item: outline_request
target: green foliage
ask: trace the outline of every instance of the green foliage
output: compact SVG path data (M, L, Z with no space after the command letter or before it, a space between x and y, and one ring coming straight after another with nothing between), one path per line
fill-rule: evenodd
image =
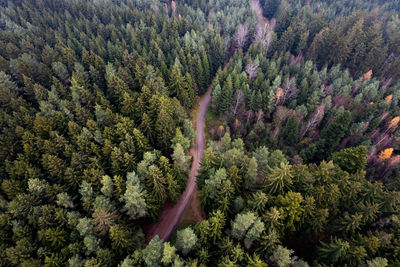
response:
M282 193L284 189L290 188L292 184L292 180L293 176L292 166L288 163L281 162L279 167L277 166L273 168L269 167L268 166L268 171L266 174L265 179L267 183L267 187L270 193L271 194Z
M265 229L264 223L252 212L248 212L243 214L238 214L235 219L232 223L232 230L231 235L235 238L240 240L244 239L245 246L249 249L251 247L252 243L255 239L259 238L261 234Z
M164 247L163 254L161 261L164 264L172 264L176 256L176 249L173 245L172 247L169 242L165 242L167 243L164 243Z
M399 253L399 210L398 173L400 46L399 1L303 1L247 0L187 1L78 1L28 0L1 2L0 84L0 266L116 266L223 266L309 266L300 257L307 259L315 266L391 266L397 264ZM185 187L190 165L189 149L194 146L196 132L187 118L197 99L211 87L211 107L224 129L206 129L205 137L212 139L198 170L197 183L204 213L193 216L201 222L178 232L176 247L155 238L146 246L142 227L157 220L159 212L166 203L174 205Z
M177 232L177 234L176 247L185 255L187 254L194 249L197 244L198 239L196 235L193 230L189 227L186 228Z
M146 215L148 207L146 201L145 196L146 192L142 187L140 183L139 179L133 171L132 173L128 173L127 178L126 188L125 192L123 196L121 196L120 201L124 202L124 210L130 217L134 219L142 217Z
M338 263L344 260L349 250L350 246L350 244L346 241L340 240L342 239L336 239L335 237L335 239L330 242L332 243L321 243L321 246L318 251L318 254L320 258L328 261L334 263Z
M163 253L162 248L163 250L163 244L157 235L149 242L149 243L143 251L143 259L146 265L147 266L151 267L155 266L159 266Z
M299 121L295 115L292 115L288 120L282 132L282 136L285 144L290 146L294 146L296 145L298 141L299 129L299 125L300 125Z
M282 267L287 267L291 265L292 259L291 261L291 256L293 252L293 250L288 249L279 245L275 250L270 258L277 266Z
M353 147L342 150L333 154L332 158L335 164L339 166L344 170L349 172L350 173L354 173L358 171L360 171L364 169L367 163L366 152L367 154L367 148L364 146L359 146L357 147Z

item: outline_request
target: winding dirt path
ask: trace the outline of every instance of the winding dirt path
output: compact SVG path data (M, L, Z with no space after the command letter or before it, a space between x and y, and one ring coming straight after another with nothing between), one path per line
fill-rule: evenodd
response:
M195 147L192 151L193 160L191 170L185 191L183 192L175 206L165 205L161 212L159 221L155 224L149 226L147 230L147 240L151 240L156 235L164 241L168 241L170 237L178 225L186 209L190 203L197 185L196 181L196 177L198 174L198 170L200 166L200 160L203 156L204 152L204 132L205 116L211 97L212 82L206 93L202 96L198 113L197 118L193 118L196 122L196 128L197 134Z
M200 166L200 161L204 154L204 136L205 116L211 97L211 92L214 82L214 78L206 92L202 97L199 104L200 105L197 117L192 118L192 122L196 122L196 132L197 132L195 148L191 150L191 155L193 156L193 160L190 174L188 179L186 188L180 197L177 203L172 207L168 202L164 205L163 209L160 213L159 221L156 223L145 227L147 241L149 241L156 235L164 241L168 241L174 231L177 227L189 205L191 205L192 199L196 192L197 183L196 182L196 177L198 174L198 170ZM263 15L259 0L253 0L251 6L252 10L256 12L260 24L264 25L271 23ZM192 204L193 212L192 216L200 220L202 219L201 208L199 203ZM235 51L230 51L224 63L224 70L228 65Z

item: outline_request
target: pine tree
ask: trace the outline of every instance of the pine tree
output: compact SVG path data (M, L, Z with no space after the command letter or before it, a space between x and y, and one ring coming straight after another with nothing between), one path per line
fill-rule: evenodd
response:
M178 231L177 234L177 238L176 245L178 249L182 251L183 254L187 254L192 250L194 249L197 244L198 239L196 235L193 230L189 227L188 227L183 230Z
M175 64L172 69L170 79L169 89L172 96L176 96L183 106L188 107L186 108L191 108L190 101L187 90L190 86L186 81L184 76L182 76L181 72L178 65L176 64Z
M282 136L285 143L286 144L290 146L293 146L297 144L298 143L299 127L299 121L295 115L292 115L288 120L282 132Z
M161 240L159 239L158 235L156 235L143 250L143 258L146 265L150 267L155 267L159 266L163 253L163 244Z
M258 166L257 161L255 157L252 157L249 162L247 169L245 184L247 188L249 188L256 183L258 176L258 171L257 173Z
M125 116L132 118L134 118L135 110L136 110L135 106L135 102L136 102L133 98L128 92L125 92L124 91L122 99L123 98L121 105L122 103L121 109L121 113Z
M109 234L112 244L113 249L117 251L126 251L126 250L134 245L133 241L132 232L127 228L121 225L116 224L116 225L111 226L109 230Z
M185 155L185 152L181 144L179 142L174 148L174 153L173 151L172 157L174 160L178 165L183 172L187 173L189 170L189 166L191 157Z
M165 151L169 151L170 147L170 143L175 133L175 123L171 116L166 107L162 106L157 118L155 125L155 128L157 135L156 139L157 143L162 150Z
M321 246L318 250L318 254L320 258L329 262L336 263L343 261L347 255L348 251L349 251L350 245L347 241L342 240L335 237L331 242L332 243L325 243L321 242Z
M231 104L232 104L233 90L233 84L231 75L229 74L227 78L221 91L221 94L219 108L219 113L223 114L224 113L230 110Z
M348 171L350 173L355 173L364 169L367 163L367 159L366 156L367 152L367 148L364 146L360 146L356 147L353 147L342 150L333 154L333 160L335 164L339 165L341 169Z
M114 104L118 106L122 104L124 95L125 92L129 92L129 89L127 85L124 81L114 74L111 74L108 80L107 86L108 88L107 93L110 98Z
M221 88L219 84L217 84L213 89L211 95L211 107L214 112L218 112L219 110L220 101L221 93Z
M142 217L147 215L148 206L145 199L146 192L141 186L137 177L131 181L127 181L126 190L123 196L119 200L125 203L123 209L130 217L134 219Z
M166 264L172 264L174 260L177 255L176 254L176 249L173 245L172 247L169 242L165 242L167 243L164 243L163 255L161 261L161 263Z
M203 74L205 82L205 87L207 87L208 83L209 83L211 78L210 71L210 66L207 54L206 54L205 50L202 51L202 55L203 71L204 71Z
M273 168L269 167L268 168L265 179L267 183L267 188L269 188L270 195L271 194L282 193L285 188L290 188L292 181L293 175L292 166L287 163L281 162L279 167L277 166Z
M139 128L146 138L151 142L153 142L154 133L153 128L152 122L148 115L145 113L143 113L143 114Z

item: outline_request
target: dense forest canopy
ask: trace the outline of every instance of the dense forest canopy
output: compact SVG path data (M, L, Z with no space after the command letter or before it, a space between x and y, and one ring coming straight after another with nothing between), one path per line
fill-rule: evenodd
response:
M0 2L0 266L280 266L398 266L400 262L400 17L400 3L396 0L355 0L325 1L301 0L114 0L18 0ZM205 134L207 144L198 172L196 197L202 218L181 223L170 240L161 240L157 235L150 238L146 226L159 222L161 210L176 203L186 187L196 143L195 121L201 96L211 92L211 101L206 116Z

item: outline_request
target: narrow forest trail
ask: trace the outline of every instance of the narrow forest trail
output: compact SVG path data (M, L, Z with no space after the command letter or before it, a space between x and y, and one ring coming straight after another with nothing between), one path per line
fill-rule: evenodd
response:
M203 213L202 211L197 190L197 183L196 178L200 165L200 161L204 154L204 137L205 117L211 98L211 93L215 78L214 77L205 94L200 98L199 105L199 110L196 117L195 115L192 119L192 123L196 125L196 130L197 134L195 147L191 150L191 154L193 157L192 166L185 190L174 207L169 204L165 204L160 214L159 221L156 223L146 227L146 233L147 241L150 241L153 237L157 235L164 241L168 241L180 222L186 211L189 205L191 205L190 214L186 214L185 217L188 217L197 221L203 220ZM259 1L253 1L252 9L256 12L259 22L264 25L269 23L268 19L263 16ZM234 53L230 53L225 61L223 70L225 70L228 66ZM195 197L194 201L191 200Z
M180 197L177 203L173 206L166 204L160 214L159 221L147 228L147 241L151 240L156 234L164 241L168 240L178 225L191 201L197 187L196 178L200 165L200 161L204 154L204 129L206 112L210 102L213 83L213 81L209 86L206 93L201 98L199 104L199 110L196 117L192 118L192 122L196 122L196 131L197 133L195 147L191 152L193 158L192 165L186 188ZM201 214L200 209L195 212Z

